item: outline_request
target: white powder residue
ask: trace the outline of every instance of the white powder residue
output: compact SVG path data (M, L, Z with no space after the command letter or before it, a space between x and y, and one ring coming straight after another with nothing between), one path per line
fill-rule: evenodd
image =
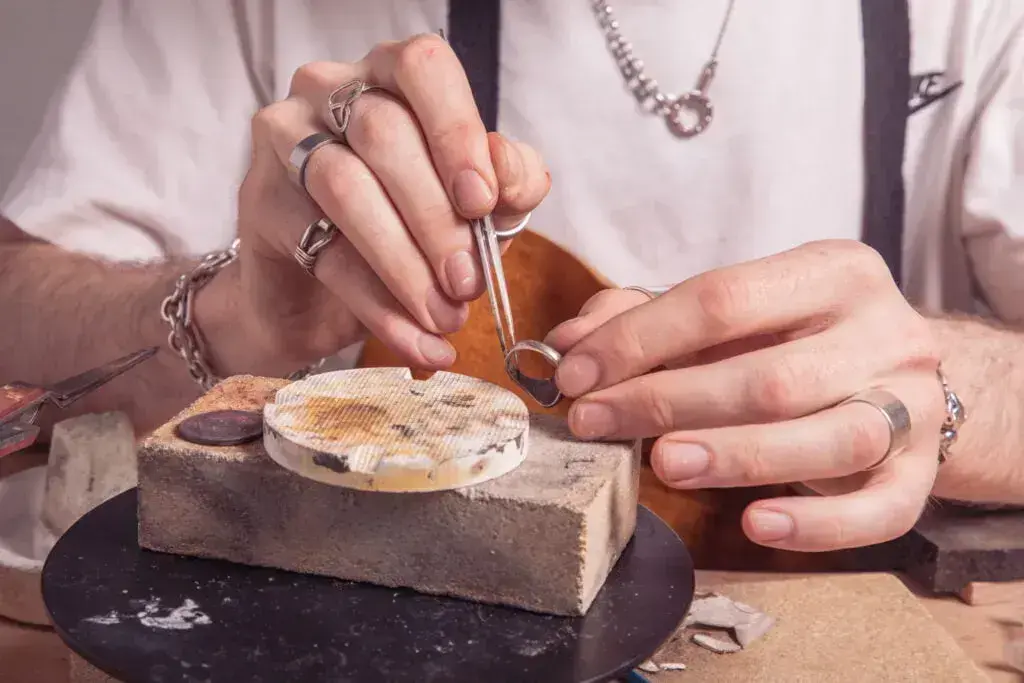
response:
M116 612L111 612L106 615L95 616L87 619L85 621L102 625L113 625L121 623L120 618Z
M169 609L160 607L160 598L154 598L143 605L141 611L131 614L120 614L113 612L88 618L87 622L103 625L116 625L125 620L137 620L141 624L149 628L165 630L189 630L198 625L210 625L212 621L209 616L200 610L198 605L192 599L186 599L180 607Z
M164 616L158 616L159 606L159 599L146 605L143 612L139 612L138 617L141 624L148 627L169 630L190 630L195 625L208 625L212 623L209 617L198 609L198 605L192 599L186 599L181 606L173 609Z

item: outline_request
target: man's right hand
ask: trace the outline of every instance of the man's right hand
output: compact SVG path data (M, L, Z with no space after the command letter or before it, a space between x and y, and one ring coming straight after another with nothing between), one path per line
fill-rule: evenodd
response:
M467 303L484 293L485 280L467 220L492 214L499 229L513 227L546 196L551 182L542 159L532 148L486 132L462 66L449 45L438 35L421 35L405 41L377 45L360 63L308 63L293 75L289 97L259 110L252 122L252 163L239 192L238 218L242 248L234 273L225 272L199 294L197 316L215 372L226 375L243 372L284 374L356 342L369 331L415 368L442 369L454 362L455 352L442 336L460 329L467 317ZM364 93L353 104L346 145L328 144L313 152L306 169L306 193L295 185L288 172L288 159L298 142L316 132L329 132L324 120L331 91L356 78L381 88ZM325 216L339 228L339 234L318 256L313 280L292 256L306 227ZM213 309L229 315L204 316Z

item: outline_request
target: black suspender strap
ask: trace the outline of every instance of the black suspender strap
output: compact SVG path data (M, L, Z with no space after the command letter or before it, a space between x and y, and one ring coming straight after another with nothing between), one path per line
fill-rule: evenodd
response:
M861 0L864 55L865 99L864 103L863 146L865 177L862 240L882 255L888 265L897 284L901 284L905 202L902 170L905 148L906 124L909 113L910 75L910 20L907 0ZM501 0L449 0L448 21L448 39L464 66L485 126L490 131L496 130L498 117L501 9Z
M901 286L905 199L902 170L905 150L906 126L909 113L911 39L908 0L861 0L864 53L865 96L863 132L865 186L862 241L882 254L897 284Z
M460 59L466 72L484 124L488 131L497 130L499 90L501 0L449 0L447 39Z

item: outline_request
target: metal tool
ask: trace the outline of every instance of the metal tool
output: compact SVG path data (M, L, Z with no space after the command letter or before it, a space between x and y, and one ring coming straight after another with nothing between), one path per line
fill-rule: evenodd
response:
M553 407L563 398L554 380L554 373L548 378L533 377L524 373L519 367L519 354L523 352L539 353L555 370L561 360L561 354L553 348L541 342L530 340L516 341L507 283L502 266L500 242L510 239L526 228L526 220L508 231L496 231L490 216L471 222L485 275L487 291L495 323L499 343L503 354L506 371L510 378L543 407Z
M16 382L0 387L0 458L33 445L41 430L34 423L43 405L48 402L62 409L67 407L82 397L156 354L159 347L152 347L128 355L60 382L49 387L42 387Z

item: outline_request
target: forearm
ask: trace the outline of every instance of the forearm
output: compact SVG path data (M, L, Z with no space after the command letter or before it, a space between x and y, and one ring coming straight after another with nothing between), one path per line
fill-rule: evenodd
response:
M127 413L138 431L145 432L167 419L199 394L199 387L192 381L182 360L170 351L166 343L168 328L159 315L160 302L170 292L177 277L190 265L186 262L165 263L131 266L108 263L25 237L9 224L0 223L0 281L3 289L0 298L0 328L0 383L16 380L45 385L151 345L161 348L158 354L60 413L49 409L43 416L42 424L67 415L115 410Z
M967 501L1024 504L1024 333L997 327L975 319L944 319L933 320L933 328L941 347L943 368L953 389L963 400L968 412L967 420L961 428L950 459L941 466L934 491L937 496Z

